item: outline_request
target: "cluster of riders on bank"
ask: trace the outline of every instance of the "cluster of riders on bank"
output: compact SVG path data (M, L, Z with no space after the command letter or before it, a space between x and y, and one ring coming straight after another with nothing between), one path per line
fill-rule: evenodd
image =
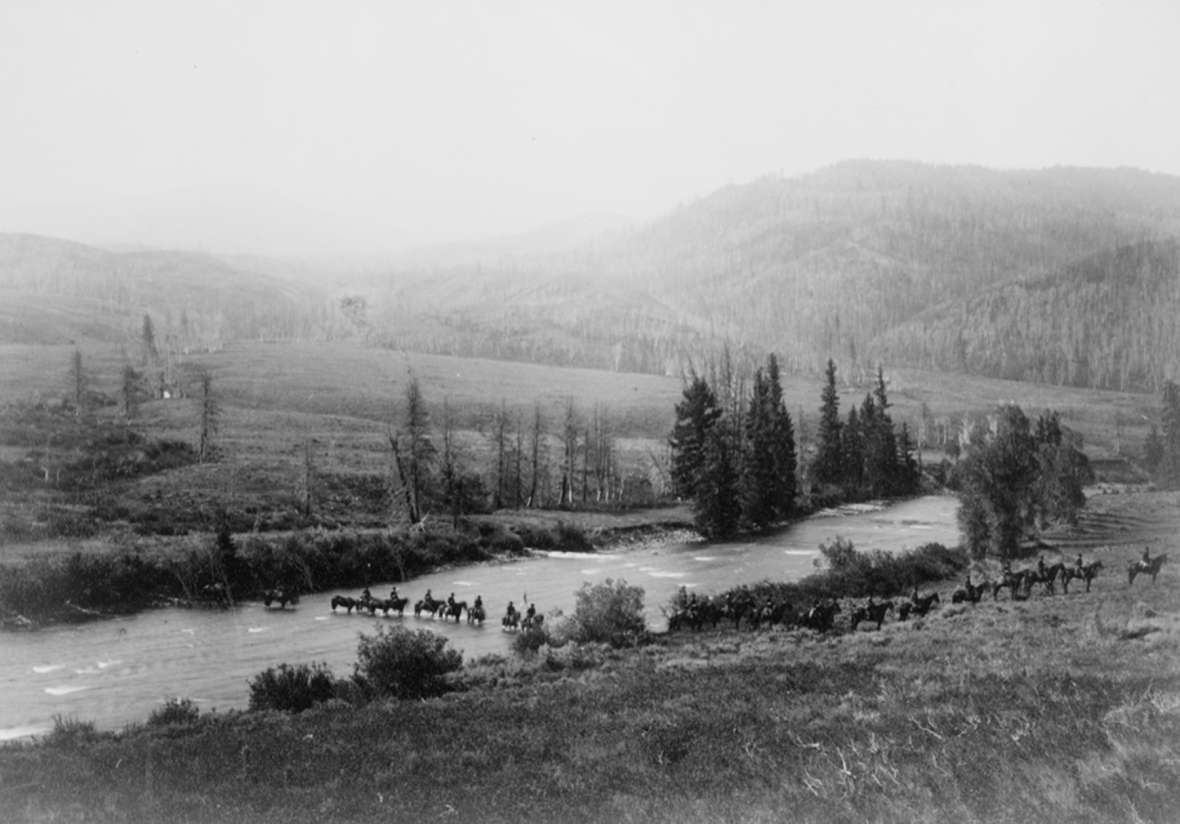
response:
M799 610L786 601L771 595L757 595L746 585L719 596L698 596L681 587L674 600L668 618L669 630L716 628L723 621L732 621L735 629L755 629L777 625L827 632L835 628L836 615L843 611L837 598L817 599L808 607ZM1001 590L1008 589L1011 599L1027 599L1039 583L1044 594L1055 595L1057 582L1067 594L1069 585L1074 580L1084 583L1086 593L1103 565L1099 559L1086 564L1080 552L1072 565L1061 562L1049 565L1041 555L1035 566L1013 571L1010 562L1004 562L999 580L974 584L969 573L963 584L952 592L951 603L978 603L989 588L995 601ZM924 617L940 600L938 593L921 594L916 586L906 599L880 601L872 596L850 610L849 628L855 632L861 623L874 624L879 630L888 613L896 611L897 620L904 621L911 617ZM1132 583L1138 574L1149 575L1154 583L1166 555L1151 556L1146 546L1141 558L1128 564L1128 582Z
M423 598L415 603L413 609L415 617L428 617L445 620L453 619L457 624L465 617L468 624L482 625L487 615L481 596L477 595L472 603L456 600L453 592L445 599L436 599L429 588ZM399 596L395 585L389 598L383 599L374 597L366 586L359 598L335 595L331 600L331 607L334 613L338 607L345 608L349 614L354 609L359 613L366 610L373 616L380 610L385 616L392 612L403 616L410 599ZM535 604L530 604L524 612L519 611L511 600L501 621L505 630L527 629L540 626L545 618L536 611Z

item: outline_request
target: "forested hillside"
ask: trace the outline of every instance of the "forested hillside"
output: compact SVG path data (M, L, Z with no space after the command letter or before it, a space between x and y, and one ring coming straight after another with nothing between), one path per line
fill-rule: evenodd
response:
M1180 179L1131 170L1055 169L1040 171L1007 171L856 160L798 178L770 178L726 188L653 221L556 255L495 257L464 265L416 260L371 285L374 326L388 342L405 347L647 371L674 370L688 357L701 358L725 341L736 351L779 352L787 369L817 372L828 356L836 357L847 375L856 376L884 356L892 366L928 363L921 351L898 345L888 334L933 308L967 300L999 284L1043 278L1097 277L1095 266L1122 265L1116 248L1180 234ZM1088 386L1113 385L1104 368L1020 371L1022 376ZM1152 363L1127 363L1124 386L1150 388L1167 366L1158 352ZM1092 321L1078 303L1036 307L1051 316L1074 315L1069 325L1080 329ZM943 364L995 376L1003 369L983 356ZM1126 270L1110 281L1121 289L1155 289L1136 280L1149 273ZM1136 316L1119 313L1109 319L1126 339L1138 336ZM1076 359L1089 340L1053 342ZM1094 256L1087 275L1070 265ZM1107 353L1085 351L1086 361L1109 359ZM1175 308L1175 293L1158 295ZM1071 290L1064 286L1053 295L1061 299Z
M875 344L873 352L890 363L905 362L935 370L967 372L1009 379L1123 390L1158 390L1165 378L1180 371L1180 246L1175 240L1164 242L1143 242L1096 254L1047 276L1005 284L930 311L885 333Z
M729 186L642 224L600 219L497 240L418 249L366 270L324 271L272 261L172 252L115 253L46 238L0 235L0 339L19 342L62 342L79 337L135 340L143 312L152 313L162 334L201 349L228 339L359 339L385 348L671 375L715 357L722 347L749 370L775 351L785 372L819 373L830 356L848 380L859 382L880 363L1081 386L1153 391L1180 370L1176 326L1180 305L1175 237L1180 237L1180 178L1126 169L997 170L877 161L848 161L807 175Z
M18 234L0 234L0 335L5 343L59 343L80 339L121 342L138 338L144 312L153 315L163 334L174 336L189 348L214 348L235 339L310 337L326 308L319 290L284 279L233 266L210 254L158 250L113 252L65 240Z

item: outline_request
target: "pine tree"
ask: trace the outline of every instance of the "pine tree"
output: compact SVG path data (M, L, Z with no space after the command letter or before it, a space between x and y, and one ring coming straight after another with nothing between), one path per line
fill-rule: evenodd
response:
M671 479L674 493L681 498L695 499L705 464L705 447L710 433L717 425L721 415L716 396L706 381L694 372L683 392L683 399L675 406L676 420L670 439L672 454Z
M888 411L889 406L882 369L879 365L876 385L871 397L866 396L861 422L865 432L866 478L873 496L893 495L905 491L901 480L902 470L898 455L898 449L892 421Z
M839 417L839 398L836 386L836 367L833 360L829 359L825 374L826 382L821 394L820 420L817 435L817 451L814 462L814 477L820 484L839 484L843 478L843 468L841 434L841 423Z
M864 435L860 417L855 406L850 409L846 424L842 430L843 485L855 498L859 496L864 485L865 455Z
M213 440L217 432L221 414L221 408L212 390L212 379L209 370L202 369L199 373L200 394L199 405L200 413L198 455L198 461L204 462L213 458Z
M714 538L732 535L737 529L741 514L737 458L728 434L732 430L723 418L718 424L709 428L706 433L703 455L704 460L696 486L694 521L698 530L707 537Z
M776 468L773 449L774 427L774 412L767 381L761 369L754 376L751 398L746 411L746 423L743 429L743 447L740 453L740 496L742 521L751 528L760 529L771 523L776 516L774 501Z
M796 477L798 466L794 427L786 406L782 390L780 370L776 357L772 354L768 358L766 378L771 421L770 448L772 454L774 470L769 498L773 515L778 519L784 519L794 514L797 491Z

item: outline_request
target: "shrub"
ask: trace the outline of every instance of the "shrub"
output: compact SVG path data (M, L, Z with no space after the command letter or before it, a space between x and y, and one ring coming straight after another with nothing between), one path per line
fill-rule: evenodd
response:
M399 627L380 627L376 635L361 634L358 647L357 678L363 681L373 693L400 698L422 698L441 694L447 690L446 675L462 667L462 655L456 650L450 649L446 638L425 630L412 631Z
M533 626L520 630L513 638L511 644L513 652L522 657L528 657L536 653L542 646L551 643L550 633L543 623L541 626Z
M331 673L323 662L311 666L304 664L294 666L283 664L276 668L270 668L259 674L249 683L250 694L249 707L252 711L269 709L293 712L300 712L334 697L334 683Z
M198 720L200 714L198 709L190 698L168 698L162 706L152 711L146 723L150 726L181 725L190 724Z
M47 743L60 746L74 746L93 741L99 737L94 723L90 721L80 721L74 716L65 716L58 714L53 716L54 728L46 738Z
M643 614L644 590L639 586L629 586L622 579L617 582L608 579L600 584L584 584L576 595L576 607L566 626L566 633L570 640L580 643L594 642L610 644L615 647L636 645L642 638L646 629Z

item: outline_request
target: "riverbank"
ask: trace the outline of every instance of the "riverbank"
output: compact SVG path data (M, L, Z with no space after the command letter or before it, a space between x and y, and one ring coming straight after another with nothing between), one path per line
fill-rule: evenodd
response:
M0 628L25 629L131 614L160 605L220 606L227 603L226 591L233 600L260 600L266 591L277 588L306 595L346 587L360 588L374 581L403 581L447 567L525 556L532 550L590 552L693 539L691 515L686 506L622 512L594 512L518 510L463 520L458 528L434 518L421 529L311 529L273 533L204 534L150 538L122 535L68 542L60 541L5 545L0 552Z
M1091 519L1056 544L1062 556L1078 550L1106 565L1091 591L953 606L945 583L942 603L925 619L832 636L794 630L676 634L630 652L593 647L544 651L530 660L492 656L464 669L457 692L430 701L374 703L358 708L337 701L294 717L270 712L207 714L195 722L98 735L68 721L44 741L0 746L0 818L12 821L60 820L206 822L268 818L297 822L446 818L492 821L803 821L996 821L1171 822L1180 806L1180 571L1166 562L1155 584L1143 579L1128 587L1124 567L1148 540L1158 555L1175 542L1176 493L1133 493L1095 501Z

